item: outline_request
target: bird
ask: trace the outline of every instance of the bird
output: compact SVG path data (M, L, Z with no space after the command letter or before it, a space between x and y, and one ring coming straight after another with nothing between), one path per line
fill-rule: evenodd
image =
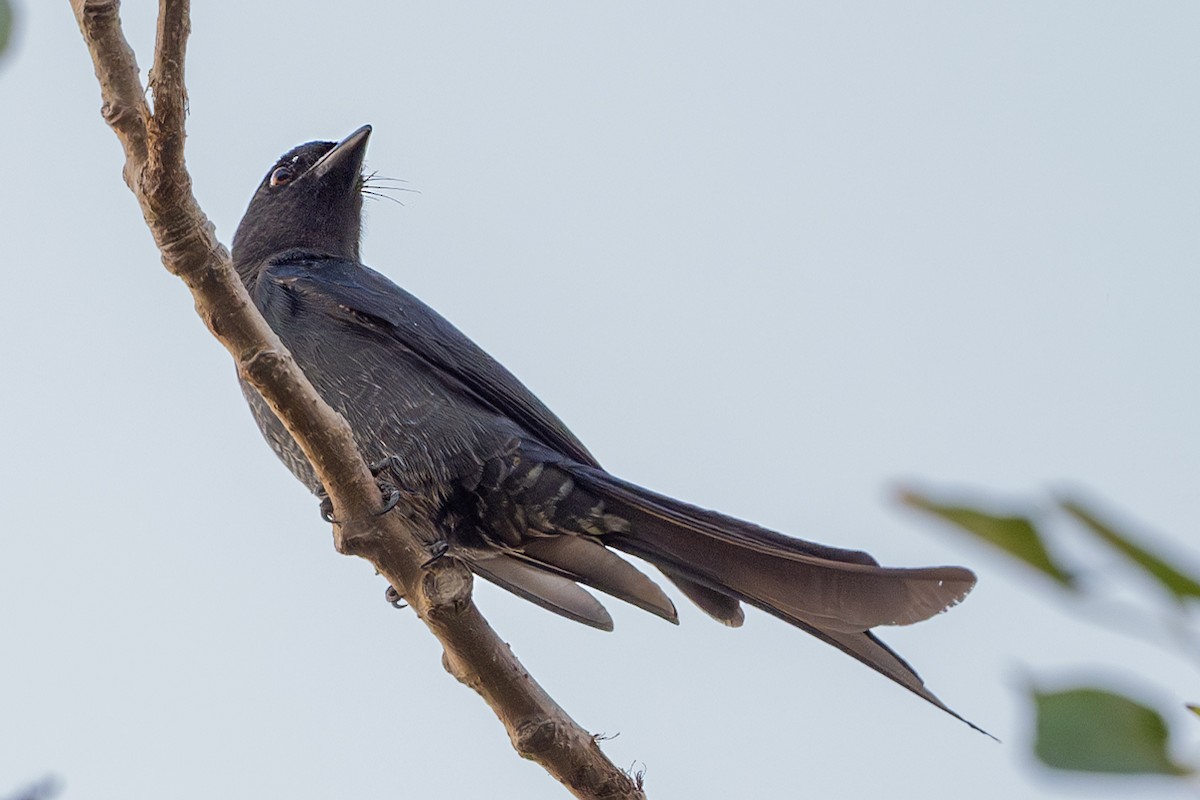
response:
M401 512L426 520L441 538L430 548L462 560L474 574L548 610L597 629L613 630L612 616L585 586L678 624L677 607L658 584L619 553L647 561L703 612L729 627L743 625L743 604L758 608L832 645L947 713L981 731L931 693L915 670L872 632L873 627L919 623L961 602L975 584L975 574L963 567L885 568L866 552L806 541L660 494L608 473L568 427L510 372L430 307L360 260L365 155L372 128L368 124L338 142L316 140L293 148L275 162L257 187L234 235L231 262L256 306L323 399L347 420L360 453L382 482L392 485ZM318 497L325 491L300 448L252 385L240 378L244 396L265 439L287 468Z

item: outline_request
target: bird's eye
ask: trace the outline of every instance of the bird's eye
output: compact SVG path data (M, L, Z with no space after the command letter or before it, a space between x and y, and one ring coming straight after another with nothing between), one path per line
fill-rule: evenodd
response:
M293 179L294 175L293 169L289 166L280 166L273 171L270 178L270 186L275 187L288 183Z

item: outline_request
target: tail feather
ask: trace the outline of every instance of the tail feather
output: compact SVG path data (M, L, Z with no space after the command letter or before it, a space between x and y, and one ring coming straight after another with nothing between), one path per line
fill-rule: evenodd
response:
M629 530L605 536L605 543L667 568L668 573L724 594L772 607L830 629L856 633L879 625L906 625L927 619L960 602L975 584L974 574L962 567L882 568L869 555L788 537L743 521L701 509L614 478L600 470L582 467L574 470L576 479L605 500L607 511L629 520Z
M805 625L802 621L780 616L785 620L834 646L891 679L933 705L986 736L995 739L990 733L954 711L929 690L914 669L901 657L869 631L854 633L836 633Z
M738 599L721 592L687 579L667 566L658 567L668 579L702 610L718 621L730 627L740 627L744 622L744 615Z
M739 601L753 605L834 646L975 729L985 732L952 710L927 689L916 671L868 630L879 625L906 625L926 619L959 603L974 586L975 575L962 567L886 568L862 551L846 550L787 537L752 524L684 503L623 481L597 469L577 465L571 471L577 482L603 499L607 512L628 520L628 529L604 536L605 544L651 562L705 611L725 624L741 624Z
M591 537L582 535L566 535L530 539L522 548L522 556L536 563L554 568L570 579L576 580L677 624L678 616L674 605L658 585L632 565Z
M472 571L500 587L561 616L606 631L613 631L613 620L605 608L590 594L575 583L572 579L509 556L498 550L487 554L472 552L467 560Z

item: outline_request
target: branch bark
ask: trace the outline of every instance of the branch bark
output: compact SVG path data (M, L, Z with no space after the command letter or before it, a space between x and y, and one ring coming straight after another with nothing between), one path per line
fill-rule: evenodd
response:
M103 100L102 115L125 148L124 179L134 193L168 270L181 278L193 293L198 314L234 358L241 374L255 386L303 449L332 500L335 516L334 541L338 552L364 557L400 592L443 645L445 669L481 695L503 723L518 754L540 764L578 798L645 800L640 784L605 758L592 735L575 723L531 677L471 601L471 574L460 562L446 557L426 566L427 555L417 542L435 538L429 521L408 519L395 512L379 516L380 492L357 450L348 424L323 401L253 305L212 225L197 203L184 159L186 100L184 65L190 23L189 0L160 0L155 59L148 79L154 108L147 101L133 52L120 29L119 0L70 0L93 61Z

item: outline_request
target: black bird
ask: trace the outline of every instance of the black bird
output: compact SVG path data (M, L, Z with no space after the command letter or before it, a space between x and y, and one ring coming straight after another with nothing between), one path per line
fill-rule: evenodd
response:
M324 399L348 421L364 459L399 490L403 512L433 521L450 553L464 560L476 574L555 613L603 630L612 629L611 617L581 583L677 623L676 607L659 586L612 551L622 551L652 563L704 612L732 628L743 624L742 602L755 606L840 649L961 720L927 689L914 670L870 631L874 626L918 623L960 602L974 585L974 574L962 567L884 568L867 553L799 540L650 491L608 474L566 426L509 372L432 309L359 261L364 156L371 129L365 125L340 142L310 142L282 156L259 185L237 230L232 249L233 263L257 306ZM242 388L264 437L292 472L319 496L324 493L304 455L254 388L243 382Z

